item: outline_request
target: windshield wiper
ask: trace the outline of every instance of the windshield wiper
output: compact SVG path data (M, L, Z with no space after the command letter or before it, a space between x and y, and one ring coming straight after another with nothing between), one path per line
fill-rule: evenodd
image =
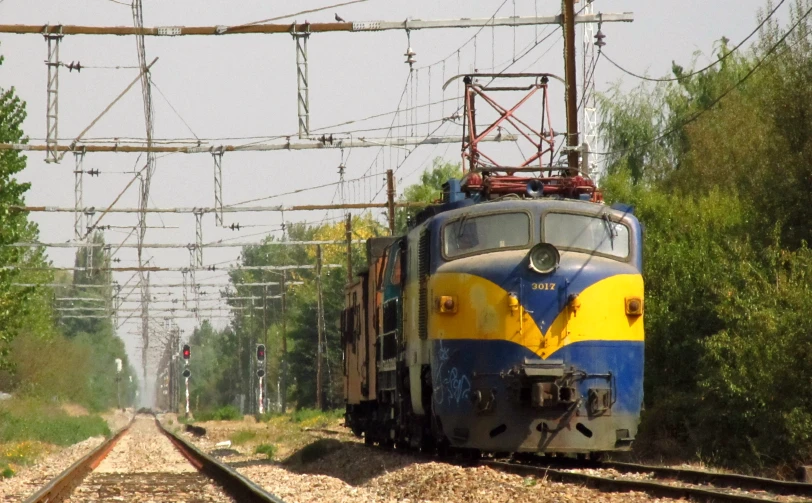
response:
M464 234L465 224L469 216L469 214L467 213L463 215L459 221L459 229L457 233L457 239L459 242L459 240L462 236Z
M614 237L616 236L613 224L610 219L608 213L603 213L602 218L605 228L609 237L611 250L614 250Z

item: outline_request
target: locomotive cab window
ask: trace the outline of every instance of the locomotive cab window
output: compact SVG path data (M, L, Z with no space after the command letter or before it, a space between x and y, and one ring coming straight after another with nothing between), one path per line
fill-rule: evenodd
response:
M504 249L522 248L528 246L530 242L530 218L527 213L501 213L478 216L464 216L445 225L443 232L443 251L446 258L454 258L467 255L497 251Z
M552 244L558 249L575 251L606 256L617 259L624 260L630 255L630 235L629 228L625 225L612 219L606 214L594 216L588 215L564 213L547 213L543 218L543 241Z
M402 265L401 261L402 257L402 252L398 250L394 255L392 259L394 261L389 279L389 284L398 286L402 285Z

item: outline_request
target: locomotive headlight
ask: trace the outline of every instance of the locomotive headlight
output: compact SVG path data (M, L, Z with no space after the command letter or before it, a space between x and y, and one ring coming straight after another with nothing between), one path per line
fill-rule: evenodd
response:
M626 314L629 316L641 316L643 313L643 300L638 297L627 297L625 300Z
M453 314L457 312L457 302L455 296L439 296L436 301L437 310L441 313L449 314Z
M557 249L552 245L548 243L539 243L532 248L529 253L529 258L530 268L540 273L545 274L552 272L557 266L560 260L560 255Z

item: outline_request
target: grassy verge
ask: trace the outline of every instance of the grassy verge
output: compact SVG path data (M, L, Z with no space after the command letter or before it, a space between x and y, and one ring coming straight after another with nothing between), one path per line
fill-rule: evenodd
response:
M96 415L89 415L74 417L67 414L56 404L51 404L39 401L14 399L0 402L0 477L12 476L17 467L29 464L42 455L48 452L50 445L66 446L74 444L93 436L109 435L110 431L105 420Z
M201 422L217 420L222 421L242 420L243 416L236 407L230 406L226 406L212 411L199 411L194 414L194 418L195 422Z
M266 455L268 459L273 459L275 454L276 454L277 448L274 444L261 444L256 446L254 452L256 454L262 454Z
M322 456L334 449L335 440L325 443L325 439L319 440L311 430L324 429L342 431L343 410L320 411L313 409L301 409L284 414L270 413L254 416L252 421L238 416L235 422L227 422L204 424L209 439L214 442L230 440L232 445L242 453L263 455L269 460L282 460L315 442L317 445L307 450L306 456L317 458ZM201 413L196 414L197 423L201 421ZM202 414L204 418L214 416L214 414Z
M300 409L293 412L290 417L292 422L299 423L303 427L309 427L324 428L332 424L337 420L342 418L344 414L344 409L336 409L328 411L322 411L315 409Z
M247 429L243 429L235 432L228 438L234 445L241 445L253 440L257 437L257 432L252 430Z

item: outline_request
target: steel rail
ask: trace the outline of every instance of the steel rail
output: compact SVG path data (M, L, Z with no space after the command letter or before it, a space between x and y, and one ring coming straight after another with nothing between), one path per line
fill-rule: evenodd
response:
M718 473L689 469L653 466L621 462L608 461L595 464L595 468L610 468L622 473L630 473L649 472L654 474L657 478L670 479L697 484L708 484L720 487L728 487L742 489L765 490L775 494L806 496L812 497L812 484L808 483L781 480L737 474Z
M283 500L261 488L235 470L207 455L175 434L165 429L156 416L155 421L158 428L188 461L200 471L222 486L237 501L255 503L285 503Z
M623 492L638 491L659 497L680 499L684 498L699 502L750 503L762 503L766 502L777 503L777 500L752 495L736 494L721 492L710 489L688 486L678 486L645 480L610 478L574 472L537 464L523 464L501 461L483 460L480 464L505 472L521 475L533 475L550 480L566 483L576 483L607 492Z
M91 471L96 468L113 448L121 437L127 432L135 417L134 415L129 424L120 430L116 434L63 471L38 491L24 500L24 503L53 503L66 499Z

